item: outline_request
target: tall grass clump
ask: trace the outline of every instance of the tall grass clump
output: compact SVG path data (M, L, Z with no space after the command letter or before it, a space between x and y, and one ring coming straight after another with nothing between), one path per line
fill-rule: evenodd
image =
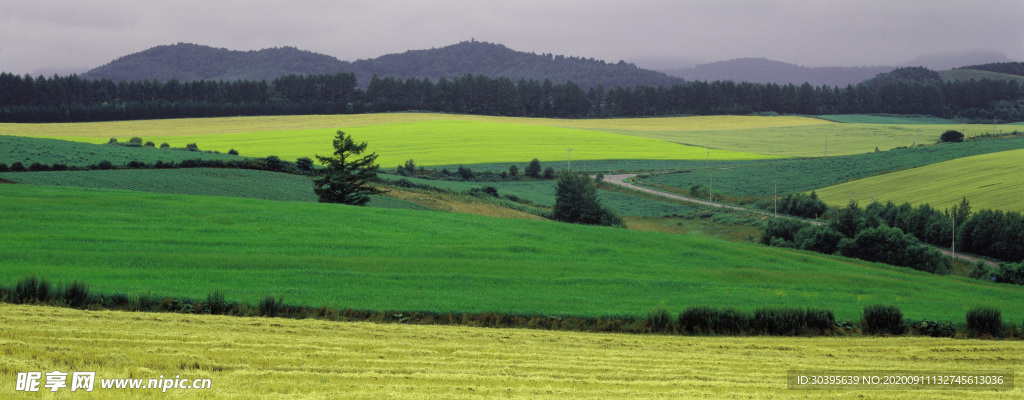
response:
M87 285L81 281L75 280L65 286L62 294L64 300L70 307L77 308L84 308L89 301L89 290Z
M864 307L863 322L866 332L876 334L880 333L897 334L902 334L905 330L902 311L897 306L877 305Z
M224 314L228 309L228 305L225 298L225 294L223 290L218 289L207 294L206 303L209 306L211 314Z
M668 311L664 308L658 308L648 313L647 318L647 322L652 332L660 332L667 333L672 331L673 325L671 317Z
M966 314L966 327L969 332L975 335L989 335L993 337L1001 336L1002 332L1002 320L1000 311L993 308L982 307L969 310Z
M705 306L697 306L686 309L678 317L680 330L692 334L725 334L738 335L750 330L752 318L750 313L730 308L720 310Z
M770 335L788 336L795 335L800 332L805 325L806 311L798 308L762 308L755 311L753 320L751 324L754 331Z
M258 307L260 314L267 317L275 317L283 308L283 298L278 298L271 294L266 294L260 302L259 301Z
M53 292L51 284L44 279L39 278L34 274L18 281L12 294L12 300L16 303L20 303L25 304L35 302L46 302L50 300Z
M831 310L808 308L806 311L806 317L805 319L807 328L824 333L836 326L834 314Z

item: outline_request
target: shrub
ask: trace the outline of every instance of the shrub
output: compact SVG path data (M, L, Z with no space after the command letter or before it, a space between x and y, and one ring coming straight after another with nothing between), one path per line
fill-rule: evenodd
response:
M932 337L942 337L951 338L955 336L956 330L955 326L950 322L922 321L917 327L918 333Z
M767 245L773 245L773 239L777 238L782 242L794 243L796 235L800 230L810 226L809 224L798 220L787 218L778 218L768 220L764 227L761 239L761 243Z
M671 318L667 310L663 308L659 308L648 313L647 322L652 332L671 332L672 324Z
M273 155L265 157L262 161L263 169L270 171L279 172L284 170L286 166L285 162L278 157Z
M9 170L9 168L7 164L5 163L0 163L0 172L8 172Z
M12 163L11 168L10 168L12 172L23 172L27 171L27 168L20 162L16 162Z
M89 300L89 291L88 286L84 283L76 280L65 286L63 293L63 299L70 306L74 308L84 308Z
M144 145L146 147L155 147L155 143L151 141L147 141Z
M805 325L806 311L794 308L762 308L755 311L752 323L752 329L769 335L796 335Z
M45 171L49 170L49 167L45 165L38 162L32 162L28 168L29 171Z
M542 168L539 160L535 158L529 163L524 172L526 176L536 178L540 177L540 175Z
M553 179L555 176L555 172L553 168L554 167L548 167L544 169L543 178L546 179Z
M305 173L309 173L313 172L313 167L314 165L312 159L307 157L303 157L296 160L296 167L300 172Z
M143 139L140 137L133 137L129 140L128 144L133 147L141 147L143 144Z
M459 165L457 172L460 177L464 180L472 180L474 176L474 174L471 169L462 165Z
M231 155L239 155L238 151L232 148L233 149L229 149L228 154Z
M905 329L902 312L896 306L876 305L865 307L863 316L866 332L875 334L882 333L897 334L902 334Z
M60 163L56 163L51 165L51 170L56 171L64 171L68 170L68 166L66 164Z
M165 142L161 144L160 147L162 149L170 148L170 147L169 143Z
M144 162L136 160L132 160L126 165L130 168L136 169L140 168L144 168L147 166Z
M828 310L809 308L806 311L806 316L805 321L808 328L817 330L821 332L825 332L833 328L836 324L833 312Z
M719 312L711 307L705 306L697 306L688 308L679 314L678 321L680 329L692 334L704 333L709 334L715 333L716 329L719 324Z
M967 330L976 335L989 335L993 337L1001 336L1002 330L1002 325L1001 312L993 308L976 308L969 310L966 314L966 326Z
M993 276L991 271L984 261L979 261L974 264L974 268L969 272L969 277L973 279L986 280L990 280Z
M221 290L217 289L212 292L208 293L206 300L207 305L210 307L210 312L213 314L224 314L228 310L228 306L225 297L225 293Z
M266 294L259 304L258 307L261 315L268 317L273 317L279 313L282 309L283 298L277 298L272 294Z
M106 170L113 169L114 167L112 163L108 160L102 160L96 165L96 169Z
M519 172L519 168L515 165L514 164L509 166L508 173L512 178L514 178L518 177Z
M186 145L186 150L191 151L200 151L197 145L197 143L190 143Z
M698 306L696 307L691 307L680 313L678 318L680 330L693 334L712 334L716 333L721 334L740 334L750 329L750 325L752 320L750 313L730 308L719 310L706 306Z
M964 141L964 134L958 131L954 130L948 130L940 136L940 142L945 142L956 143Z
M117 138L112 137L108 140L108 144L118 144L118 142Z
M39 278L34 274L30 276L23 278L16 283L13 293L13 299L15 303L45 302L50 300L52 291L52 287L50 283L44 279Z
M805 226L794 234L794 243L797 248L807 250L828 254L833 254L837 251L839 242L845 237L833 228L826 225L812 226Z

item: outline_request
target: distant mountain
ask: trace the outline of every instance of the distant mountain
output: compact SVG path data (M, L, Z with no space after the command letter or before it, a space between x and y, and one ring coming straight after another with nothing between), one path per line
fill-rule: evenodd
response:
M201 80L237 80L241 79L268 80L287 74L308 74L333 73L350 68L350 63L340 61L333 57L289 47L265 49L257 51L236 51L193 44L180 43L175 45L157 46L141 52L121 57L105 65L86 72L81 77L95 79L106 78L116 81L140 81L154 79L164 81L175 79L180 81Z
M356 75L359 86L365 87L374 75L407 78L429 78L435 81L442 77L452 78L469 74L493 77L505 76L515 81L523 78L541 81L548 79L557 84L570 80L586 89L601 84L606 87L646 85L654 86L669 85L683 81L659 72L639 68L626 62L610 63L589 58L519 52L498 44L473 41L468 41L445 47L386 55L373 59L345 62L332 57L288 47L253 51L235 51L191 44L160 46L119 58L106 65L89 71L82 77L137 81L150 79L205 80L270 79L289 74L311 74L351 72Z
M791 83L797 85L807 82L815 86L827 85L844 87L849 84L855 84L875 76L880 73L892 71L896 67L807 67L761 58L741 58L731 60L697 65L696 67L662 71L670 75L688 80L725 81L786 84Z

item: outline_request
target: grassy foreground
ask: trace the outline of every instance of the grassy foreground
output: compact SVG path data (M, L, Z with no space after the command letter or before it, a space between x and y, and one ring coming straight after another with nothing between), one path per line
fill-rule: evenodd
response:
M99 292L202 298L216 289L224 290L229 300L255 304L267 293L274 293L290 304L378 310L493 312L517 314L596 316L645 314L659 305L674 313L696 304L752 310L761 306L817 307L834 310L838 320L858 320L864 306L880 303L898 305L908 319L930 319L963 322L965 310L982 305L1001 309L1005 321L1020 322L1024 313L1019 304L1023 288L948 276L935 276L911 270L822 255L700 237L445 213L360 208L339 205L6 184L0 192L0 279L10 284L33 273L55 282L83 281Z
M907 202L916 205L927 203L938 209L949 208L966 196L974 209L997 209L1007 211L1024 211L1024 199L1019 195L1024 188L1024 165L1020 161L1024 155L1024 150L1013 150L956 159L907 170L849 182L818 190L819 197L829 205L839 206L848 204L851 192L862 201L872 194L877 202L891 201L896 204Z
M1019 377L1024 371L1024 342L907 338L862 338L692 337L579 333L525 330L362 323L96 311L0 304L2 354L0 397L9 398L38 398L41 393L14 393L16 373L32 371L96 371L96 389L87 398L373 398L578 398L582 399L717 398L863 398L1020 398L1024 393L1019 385L1012 391L793 391L786 388L787 369L908 370L1013 370ZM101 379L133 378L146 380L162 376L212 380L210 390L100 389Z

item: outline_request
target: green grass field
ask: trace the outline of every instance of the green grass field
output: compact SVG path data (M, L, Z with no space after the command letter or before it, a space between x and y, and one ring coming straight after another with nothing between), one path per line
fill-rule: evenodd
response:
M464 120L459 116L450 116L449 120L435 120L369 125L349 126L342 128L357 141L370 143L369 151L379 154L378 162L384 166L397 165L413 158L419 165L466 164L501 162L522 162L537 158L548 160L567 160L570 156L577 160L634 159L671 160L695 160L709 157L706 149L664 142L659 140L598 131L482 120ZM232 148L247 156L275 155L287 160L331 154L331 142L337 128L287 129L266 131L206 133L195 135L161 135L159 130L150 131L144 138L160 143L167 142L177 148L189 143L197 143L199 148L225 152ZM112 133L100 137L84 129L80 135L74 132L75 126L69 126L57 136L52 128L28 133L31 128L44 128L49 126L23 125L13 129L9 126L0 128L0 133L22 134L96 143L105 142ZM774 158L770 156L712 150L710 156L717 160L740 160ZM201 125L207 120L192 120Z
M379 153L382 166L397 165L411 158L421 165L443 165L511 162L526 162L535 157L547 162L567 160L571 147L573 160L700 160L709 157L715 160L744 160L777 157L816 157L824 155L827 137L829 155L857 154L921 143L933 143L946 129L957 129L971 135L991 132L991 125L937 124L908 124L905 117L887 123L836 123L817 118L795 117L726 116L572 120L492 117L444 114L400 113L356 115L220 118L64 124L0 124L0 134L61 139L102 144L111 137L126 139L135 136L181 148L187 143L197 143L201 149L225 152L233 147L244 156L258 157L276 155L287 160L329 153L334 131L341 129L370 144L370 150Z
M966 196L974 209L996 209L1008 211L1024 211L1024 199L1020 195L1024 189L1024 163L1019 162L1024 156L1024 150L1007 151L962 158L889 174L849 182L818 190L819 197L829 204L838 206L848 204L852 192L863 204L872 193L876 201L882 202L891 201L897 204L908 202L914 205L925 203L939 209L949 208Z
M819 118L835 122L845 123L868 124L932 125L957 125L957 121L942 118L925 116L878 115L858 114L843 114L841 115L820 115Z
M810 191L855 180L961 158L1016 149L1024 149L1024 136L923 146L854 155L804 160L783 160L714 170L714 189L726 195L737 196L772 196L774 189L773 182L777 182L779 194ZM695 184L709 185L709 172L703 167L691 172L667 174L662 175L657 178L661 185L685 189ZM654 177L642 180L649 186L655 183ZM916 185L925 182L907 182L908 185Z
M1002 310L1004 320L1021 321L1024 311L1019 306L1023 288L946 276L935 276L910 270L810 253L688 236L457 214L359 208L338 205L7 184L0 192L0 266L0 279L10 283L32 273L53 281L84 280L96 291L199 297L222 288L230 299L254 303L266 293L276 293L290 303L382 310L487 311L551 315L638 315L662 305L675 312L687 306L702 304L745 309L776 305L832 308L840 319L857 319L865 305L880 303L900 305L907 317L963 321L965 309L988 305Z
M86 166L98 163L103 160L109 161L114 165L123 165L134 160L152 164L158 161L179 163L183 160L199 158L206 160L240 160L244 158L227 154L219 154L147 147L132 147L112 145L103 145L51 139L0 135L0 162L9 166L15 162L20 162L26 167L35 162L47 165L58 163L70 166ZM163 142L154 142L158 146ZM179 147L184 147L184 143Z

